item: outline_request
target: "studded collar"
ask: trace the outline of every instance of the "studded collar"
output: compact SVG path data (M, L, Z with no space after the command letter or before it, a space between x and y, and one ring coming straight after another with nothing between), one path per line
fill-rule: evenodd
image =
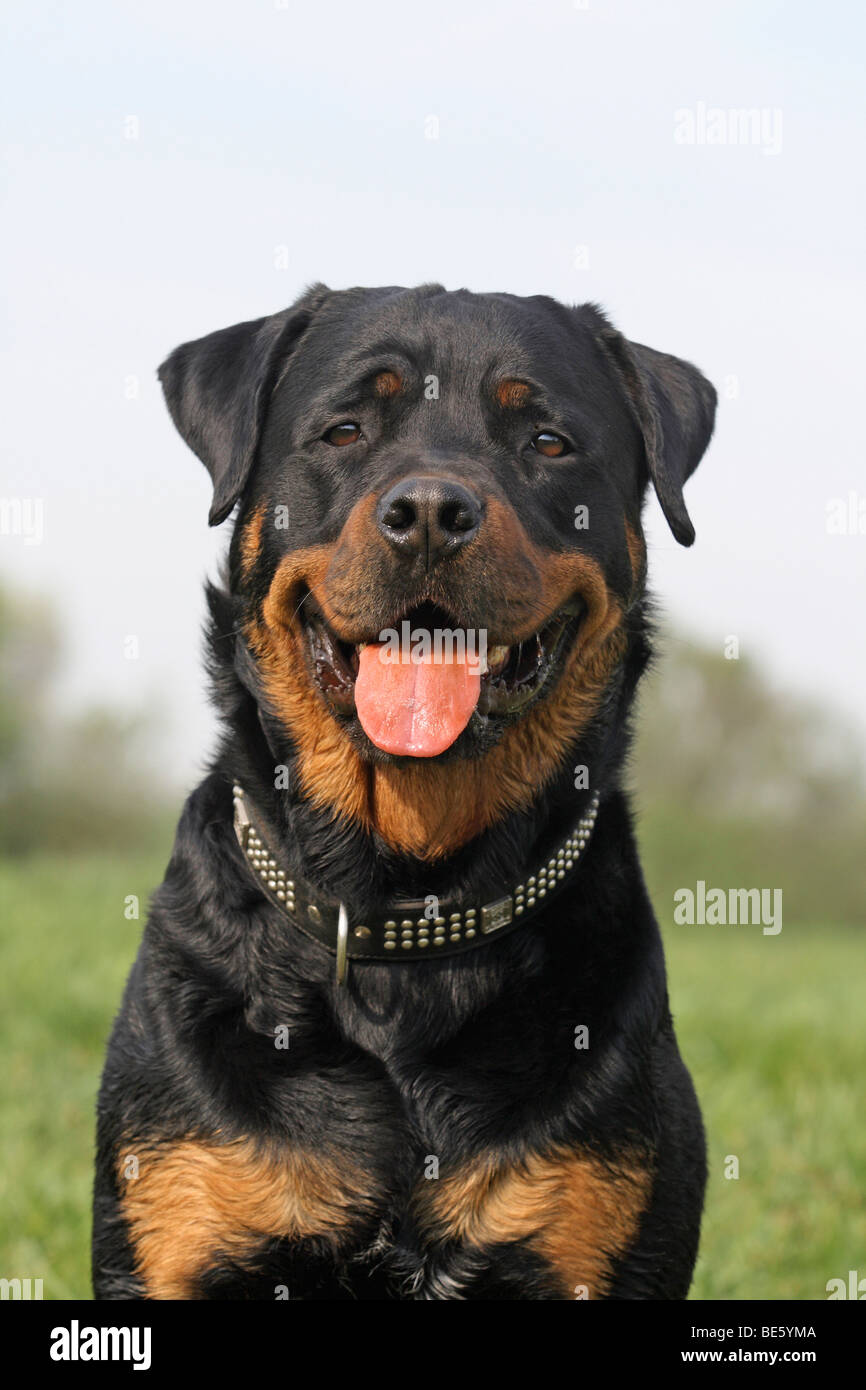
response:
M299 880L288 876L252 816L248 797L238 783L233 786L235 832L247 863L263 894L304 934L319 942L336 957L337 983L345 984L349 959L402 962L462 954L512 930L536 914L571 875L593 831L600 798L596 792L582 818L553 855L505 895L479 905L427 898L392 903L385 911L353 923L344 904L325 901Z

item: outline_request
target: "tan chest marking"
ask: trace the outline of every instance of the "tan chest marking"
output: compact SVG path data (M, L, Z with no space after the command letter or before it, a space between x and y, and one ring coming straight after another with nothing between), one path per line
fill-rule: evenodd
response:
M613 1262L633 1244L652 1189L651 1162L646 1155L632 1154L610 1166L588 1155L559 1151L547 1155L533 1154L518 1163L503 1163L488 1155L439 1180L426 1182L416 1189L416 1221L428 1239L461 1241L478 1248L523 1241L555 1271L564 1299L603 1297L608 1290Z
M155 1147L129 1141L118 1156L119 1185L138 1270L150 1297L160 1299L194 1298L197 1279L219 1254L241 1262L261 1240L271 1237L301 1238L315 1236L331 1239L335 1248L374 1207L373 1185L362 1171L318 1154L290 1151L272 1154L245 1140L219 1144L190 1139Z

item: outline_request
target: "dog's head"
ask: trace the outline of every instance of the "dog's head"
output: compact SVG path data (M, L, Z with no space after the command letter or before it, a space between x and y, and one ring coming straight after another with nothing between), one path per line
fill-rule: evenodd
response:
M549 298L445 291L437 286L332 291L316 285L287 311L230 328L176 349L159 372L178 431L208 467L214 488L210 522L217 525L241 502L230 558L231 585L263 701L295 748L301 785L312 802L375 830L393 847L431 859L447 854L514 808L527 805L562 767L604 702L626 653L626 617L643 593L645 566L640 507L650 480L674 535L686 546L695 538L681 492L713 433L715 391L692 365L625 340L595 307L567 308Z

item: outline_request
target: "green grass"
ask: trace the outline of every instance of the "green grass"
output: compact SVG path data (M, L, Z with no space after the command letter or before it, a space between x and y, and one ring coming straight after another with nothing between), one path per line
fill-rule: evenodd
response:
M711 1170L701 1256L693 1290L695 1298L823 1299L827 1280L855 1268L866 1276L866 1220L861 1196L866 1186L866 1126L861 1083L866 1032L862 986L866 938L851 928L786 926L778 937L764 937L757 927L671 927L666 932L672 1004L682 1051L693 1073L708 1129ZM139 936L149 893L161 877L167 855L154 856L37 857L16 866L0 862L2 933L0 1112L3 1116L0 1174L0 1276L43 1278L46 1299L90 1297L88 1262L94 1100L105 1042ZM128 894L140 896L142 920L126 920L123 907ZM724 1179L725 1155L739 1158L739 1180Z
M866 1111L863 1104L862 1079L866 1017L863 986L866 943L861 929L785 926L777 937L763 936L759 927L677 926L666 930L670 993L681 1049L695 1081L707 1128L710 1172L701 1251L692 1292L694 1298L825 1299L827 1281L857 1268L866 1276ZM726 1155L739 1158L739 1179L724 1177Z
M150 892L161 879L167 857L119 859L96 855L78 858L38 856L15 865L0 861L0 901L3 905L0 945L0 1016L4 1019L0 1055L0 1112L3 1116L0 1174L0 1276L43 1278L45 1299L89 1298L90 1187L92 1178L95 1100L104 1049L128 969L135 955ZM125 919L125 898L133 893L139 895L141 919Z

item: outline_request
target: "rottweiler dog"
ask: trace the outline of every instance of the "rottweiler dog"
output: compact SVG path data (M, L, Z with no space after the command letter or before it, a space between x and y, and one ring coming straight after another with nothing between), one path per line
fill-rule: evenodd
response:
M625 339L596 306L424 286L333 290L315 284L290 308L177 347L159 371L173 423L212 475L211 525L239 509L221 584L209 586L209 664L224 732L209 774L188 799L111 1037L98 1104L93 1284L97 1299L533 1300L685 1298L696 1258L705 1180L705 1147L699 1108L673 1032L660 934L642 877L623 780L631 704L651 648L641 507L650 482L678 542L695 539L682 491L712 437L716 392L692 364Z

